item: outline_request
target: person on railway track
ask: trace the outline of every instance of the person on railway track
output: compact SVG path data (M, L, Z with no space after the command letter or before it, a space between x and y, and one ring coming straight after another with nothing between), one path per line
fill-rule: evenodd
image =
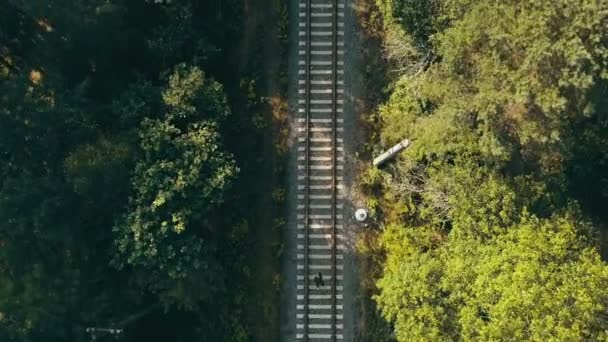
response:
M317 290L320 286L324 286L324 281L322 277L322 273L320 272L318 272L317 277L316 275L314 279Z

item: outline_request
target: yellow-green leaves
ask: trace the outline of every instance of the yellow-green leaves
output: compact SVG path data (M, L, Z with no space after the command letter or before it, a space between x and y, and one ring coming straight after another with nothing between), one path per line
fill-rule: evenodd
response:
M581 231L588 233L589 227L577 221L577 217L568 214L545 219L525 214L523 220L483 240L474 235L462 235L450 234L444 243L433 243L434 229L427 227L410 227L390 226L383 234L383 245L388 253L383 276L378 283L380 294L375 297L383 316L394 323L399 341L433 340L472 341L530 341L605 340L608 323L605 319L608 290L605 285L608 281L608 266L600 260L599 256L589 241L581 237Z
M381 214L384 208L376 203L388 202L387 207L398 208L390 199L410 208L405 215L379 215L388 225L382 234L382 246L387 254L383 277L378 282L379 293L375 298L384 317L394 324L398 341L573 341L608 340L608 266L600 258L589 221L605 223L608 194L607 162L608 114L608 1L535 0L481 1L453 0L376 0L385 22L387 56L397 60L400 76L388 101L379 108L382 144L387 147L405 137L413 140L412 146L396 160L394 168L381 176L387 195L379 195L374 207ZM411 72L426 54L433 56L431 64Z
M414 75L406 73L397 84L389 102L379 110L384 123L383 138L391 141L406 136L420 139L410 150L417 158L423 154L416 149L425 149L425 154L470 151L478 151L486 158L498 162L506 162L514 149L523 150L523 157L530 157L530 162L556 151L568 138L570 122L594 115L594 111L603 110L589 104L594 87L601 87L598 82L607 80L608 56L607 34L608 4L589 0L576 4L568 0L552 1L512 1L502 2L482 1L471 3L464 1L425 1L412 7L409 0L382 1L385 15L392 18L387 21L401 23L407 29L410 21L429 23L429 19L416 19L429 11L441 13L451 18L448 25L434 24L433 53L437 55L437 62L425 71ZM537 153L528 153L533 148Z

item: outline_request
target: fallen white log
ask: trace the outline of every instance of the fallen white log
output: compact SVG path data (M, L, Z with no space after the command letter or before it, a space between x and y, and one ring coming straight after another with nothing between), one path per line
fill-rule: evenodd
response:
M374 157L373 164L375 166L379 166L388 160L393 158L401 151L406 148L410 145L410 141L409 139L405 139L403 140L375 158Z

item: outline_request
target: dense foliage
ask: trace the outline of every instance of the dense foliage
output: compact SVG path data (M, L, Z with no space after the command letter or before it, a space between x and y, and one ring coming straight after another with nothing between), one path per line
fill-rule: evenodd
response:
M134 194L124 219L115 226L117 251L114 261L121 269L128 265L143 273L143 286L163 293L160 298L171 297L170 301L183 306L194 307L198 301L213 298L221 283L217 278L222 268L215 259L213 248L205 242L205 217L222 202L224 192L237 172L231 157L225 153L219 139L217 122L229 113L221 87L217 82L205 80L203 73L195 68L188 70L181 66L170 77L169 85L162 95L166 108L160 119L144 119L140 127L140 146L145 157L135 165L133 180Z
M241 22L241 1L61 1L46 2L0 0L0 341L89 341L85 328L93 326L126 328L122 340L222 341L245 340L249 337L243 315L243 280L250 275L243 262L248 224L244 219L240 192L233 191L242 164L255 165L241 156L254 154L228 147L231 135L253 130L251 118L232 110L224 85L239 92L239 69L231 52L236 48ZM242 143L256 149L244 140L256 136L250 132L244 135Z
M608 200L608 106L608 3L591 1L427 1L377 0L386 26L386 55L401 73L389 100L379 109L382 145L389 146L406 137L415 141L386 173L367 172L368 191L381 199L380 211L386 227L380 239L387 256L376 299L383 316L393 323L398 341L437 340L608 340L608 264L601 258L602 242L598 237L608 225L605 204Z

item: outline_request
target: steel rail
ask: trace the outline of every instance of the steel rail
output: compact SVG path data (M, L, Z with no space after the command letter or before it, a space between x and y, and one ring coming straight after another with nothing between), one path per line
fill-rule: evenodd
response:
M332 341L336 342L337 335L336 298L336 292L338 280L337 278L336 255L336 194L337 190L336 183L336 178L338 166L337 155L338 114L337 106L338 102L338 24L338 0L333 0L333 51L332 55L333 59L332 63L333 67L332 98L332 106L333 124L332 131L333 135L332 142L333 163L332 188L332 203L331 208L332 212L331 239L332 246L331 250L332 266L332 276L333 282L331 298L332 300L331 306L332 310Z
M337 161L337 75L338 33L338 0L333 0L333 54L332 52L333 61L332 104L333 125L332 130L333 135L332 142L332 159L333 163L332 186L332 271L333 286L332 287L332 341L336 342L337 336L337 318L336 314L337 298L336 294L337 288L336 245L336 191Z
M311 0L306 0L306 52L305 81L306 85L305 96L305 116L306 114L305 123L306 127L305 148L305 196L304 200L305 204L304 223L304 237L305 241L304 246L304 287L305 291L304 300L304 341L308 342L308 321L309 299L309 223L309 184L310 172L309 168L310 140L310 92L311 88L310 84L311 56Z

